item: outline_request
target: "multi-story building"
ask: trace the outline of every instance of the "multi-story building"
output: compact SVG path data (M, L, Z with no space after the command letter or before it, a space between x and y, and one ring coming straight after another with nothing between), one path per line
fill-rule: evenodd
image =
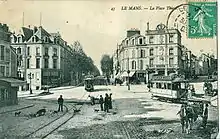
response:
M195 68L196 70L195 71L196 75L210 76L215 72L217 72L217 59L214 58L214 55L210 55L203 53L201 53L196 60L196 68Z
M155 74L167 76L172 73L180 74L184 74L186 72L185 69L188 65L187 66L188 56L186 49L181 43L181 35L179 31L175 29L168 29L162 24L158 25L155 30L149 30L149 23L145 35L141 35L139 30L127 30L127 36L121 43L118 47L114 55L113 54L114 62L114 72L115 78L124 77L128 77L127 71L130 70L129 77L136 79L142 82L146 81L147 73L151 74ZM119 67L121 69L119 73L116 72Z
M72 49L68 46L66 41L64 41L59 33L49 33L41 26L39 27L34 27L33 29L29 28L22 27L22 31L17 35L13 34L11 37L11 42L13 47L15 48L18 55L18 74L20 78L24 79L28 83L22 88L29 89L37 89L35 90L41 89L46 86L59 86L63 83L71 81L71 61L74 57Z
M0 24L0 106L15 104L17 104L18 101L17 96L17 92L18 86L23 84L23 82L19 80L16 79L17 75L17 56L15 51L10 45L10 34L8 26L5 24Z

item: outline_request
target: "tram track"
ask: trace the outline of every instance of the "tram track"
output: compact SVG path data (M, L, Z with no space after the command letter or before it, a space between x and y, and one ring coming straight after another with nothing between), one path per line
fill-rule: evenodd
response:
M36 106L34 104L20 108L12 110L4 111L5 112L0 112L0 114L4 114L14 112L21 110L30 108Z
M67 106L65 105L63 106L66 108L66 112L60 116L54 119L46 124L45 124L42 126L33 131L25 136L23 137L26 138L34 138L35 136L39 136L39 134L45 131L48 132L48 130L45 130L46 128L55 123L61 119L66 115L68 114L69 110ZM46 136L47 135L43 135L43 137L47 137L49 134ZM72 107L70 110L74 108L76 107ZM54 129L53 132L55 131ZM50 132L52 133L51 130ZM44 134L46 134L45 132ZM40 138L42 138L41 136Z
M68 107L65 105L64 105L66 108L66 112L64 114L57 118L42 126L30 133L25 136L24 138L32 138L30 139L37 138L41 138L43 139L47 137L57 130L58 129L65 124L70 120L76 115L76 111L75 113L74 109L80 110L83 106L85 104L83 104L77 109L76 105L74 105L70 103L67 104L71 105L71 107L68 111ZM86 91L82 96L81 98L83 98L87 93ZM74 113L69 115L68 114L71 111Z

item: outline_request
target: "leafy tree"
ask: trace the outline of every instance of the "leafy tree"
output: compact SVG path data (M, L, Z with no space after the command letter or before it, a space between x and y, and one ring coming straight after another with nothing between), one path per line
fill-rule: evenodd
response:
M109 77L113 72L113 60L109 55L105 54L102 56L101 63L101 69L103 73L103 75L105 75L108 79Z

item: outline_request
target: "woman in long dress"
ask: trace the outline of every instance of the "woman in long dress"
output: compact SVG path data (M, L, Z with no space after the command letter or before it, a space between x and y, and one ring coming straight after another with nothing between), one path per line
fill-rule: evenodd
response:
M198 33L202 34L200 35L206 34L210 35L212 29L206 25L205 20L206 16L210 17L214 17L213 16L209 14L207 9L206 9L204 5L202 5L201 8L200 7L197 13L194 17L193 20L197 22L198 22Z

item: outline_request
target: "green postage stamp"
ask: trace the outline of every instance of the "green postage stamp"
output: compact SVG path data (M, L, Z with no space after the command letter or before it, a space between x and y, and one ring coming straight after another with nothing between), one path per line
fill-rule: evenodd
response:
M188 38L209 38L215 36L217 32L217 3L215 2L189 2L188 11L189 11L188 20Z

